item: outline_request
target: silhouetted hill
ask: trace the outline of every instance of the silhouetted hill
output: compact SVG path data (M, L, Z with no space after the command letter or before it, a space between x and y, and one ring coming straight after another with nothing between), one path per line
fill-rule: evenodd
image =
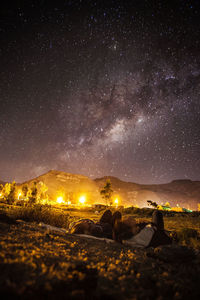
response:
M99 194L98 188L95 182L89 178L85 176L77 174L73 174L54 170L50 170L50 171L38 177L26 182L22 184L27 184L30 188L33 184L35 182L39 183L42 182L48 187L48 191L49 199L54 200L61 194L65 196L66 198L70 196L71 197L75 195L75 198L82 194L87 194L87 200L91 203L97 202L102 204L103 202Z
M111 179L112 187L115 193L119 195L123 202L127 205L132 205L147 206L147 200L151 200L156 202L159 204L164 204L168 201L173 207L179 204L179 206L187 208L197 209L197 203L200 203L200 181L182 180L175 180L170 183L164 184L156 184L150 185L138 184L130 182L126 182L119 179L115 177L106 176L106 177L94 179L100 189L104 184L107 179Z
M101 197L99 191L104 185L107 179L110 179L112 184L112 188L114 192L114 197L118 197L120 202L119 205L130 206L138 205L140 207L147 206L147 200L151 200L156 202L159 204L164 204L168 201L174 208L178 203L180 207L195 209L197 209L197 204L200 203L200 181L182 180L175 180L166 184L156 184L148 185L122 181L118 178L109 176L92 180L86 176L53 170L29 181L25 182L31 187L35 181L39 183L43 182L48 188L49 199L54 200L62 193L67 198L68 196L73 194L77 200L78 195L85 194L87 195L87 202L91 204L98 203L105 203Z

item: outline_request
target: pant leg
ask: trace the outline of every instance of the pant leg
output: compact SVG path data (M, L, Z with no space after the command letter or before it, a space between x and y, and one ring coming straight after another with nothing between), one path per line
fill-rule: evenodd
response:
M164 229L164 225L163 216L161 211L156 210L153 212L152 219L152 223L156 225L157 229L155 232L149 245L151 247L156 247L162 245L167 245L172 244L172 240L166 233Z
M153 222L156 226L158 230L164 230L164 222L162 212L161 212L157 210L155 210L152 215L152 224Z
M99 221L101 223L107 223L112 224L112 212L110 210L106 210L101 217Z

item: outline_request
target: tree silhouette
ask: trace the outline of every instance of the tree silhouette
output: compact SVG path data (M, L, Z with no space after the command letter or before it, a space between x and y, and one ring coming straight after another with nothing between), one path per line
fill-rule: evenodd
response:
M38 190L37 187L37 182L34 182L34 184L31 190L31 193L29 197L29 203L30 205L34 205L36 203L37 199Z
M106 202L107 206L109 202L110 205L112 205L112 197L113 191L111 187L111 181L108 179L105 184L105 185L100 191L100 193L102 197Z
M148 205L150 205L157 209L158 208L158 204L157 203L152 201L153 200L147 200Z
M39 193L40 195L39 196L40 200L47 200L48 198L48 193L47 195L48 187L42 182L40 182L39 189Z
M12 184L10 184L10 191L8 195L7 196L7 203L9 204L13 204L16 198L16 183L14 180Z
M28 186L26 183L24 186L23 184L22 190L24 197L27 198L28 192Z

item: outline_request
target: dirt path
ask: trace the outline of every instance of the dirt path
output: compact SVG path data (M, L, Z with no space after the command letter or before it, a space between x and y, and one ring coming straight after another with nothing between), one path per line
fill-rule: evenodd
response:
M199 289L200 279L200 255L187 248L178 246L162 247L154 249L136 250L117 244L107 244L101 241L92 240L63 233L49 231L36 224L22 222L15 224L9 224L0 222L0 291L1 299L12 297L16 299L64 299L181 299L198 299L200 295Z

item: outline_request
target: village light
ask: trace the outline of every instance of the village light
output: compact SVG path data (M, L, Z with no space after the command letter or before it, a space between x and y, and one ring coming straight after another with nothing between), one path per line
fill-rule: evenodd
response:
M22 195L21 191L19 191L18 194L18 201Z
M60 203L58 204L64 203L63 197L62 196L58 196L60 197L57 197L57 203Z
M117 197L114 201L115 205L118 206L119 202L118 198Z
M84 205L86 201L86 197L87 196L84 195L80 196L79 201L80 204Z

